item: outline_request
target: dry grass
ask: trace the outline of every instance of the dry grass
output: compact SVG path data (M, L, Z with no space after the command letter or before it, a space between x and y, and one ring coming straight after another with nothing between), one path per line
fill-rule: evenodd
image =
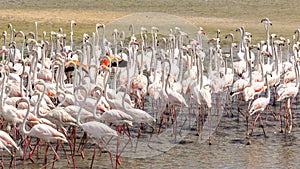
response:
M285 1L275 0L247 0L243 1L235 0L188 0L184 1L174 0L91 0L85 0L81 1L77 0L72 1L62 0L43 0L39 1L31 0L7 0L0 8L0 14L1 18L0 25L0 30L7 30L7 24L12 23L15 29L27 32L34 30L34 21L39 21L39 30L43 30L47 32L52 31L57 31L61 26L67 34L70 20L76 20L78 24L75 30L75 39L79 39L84 32L89 33L94 32L96 23L108 23L116 19L126 15L138 12L163 12L181 17L189 21L198 27L201 26L205 29L208 37L214 37L217 29L221 30L223 37L226 33L235 32L236 27L245 26L246 30L250 32L254 35L254 40L257 41L264 38L264 30L262 24L260 24L260 19L267 16L274 23L270 31L290 39L295 29L299 27L299 17L300 12L297 8L299 4L298 0L289 0Z

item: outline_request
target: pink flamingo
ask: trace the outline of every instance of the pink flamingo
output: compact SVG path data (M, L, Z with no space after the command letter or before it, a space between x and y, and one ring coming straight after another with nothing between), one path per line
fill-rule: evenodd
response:
M296 83L290 83L280 90L278 92L279 97L278 97L277 101L281 101L285 99L287 99L286 102L289 114L287 115L286 113L285 118L286 116L289 120L290 121L286 123L289 124L288 134L289 133L291 132L293 123L292 119L293 119L292 115L291 108L292 99L296 97L298 95L299 89L299 73L298 66L297 62L294 63L296 78Z
M255 123L259 118L260 126L262 128L265 138L266 136L266 132L265 134L264 126L262 120L261 114L260 113L266 110L270 102L270 88L268 84L267 85L267 97L260 97L253 101L251 107L249 111L249 116L253 116L256 113L258 113L254 121L253 120L252 128L252 132L255 125ZM268 74L265 74L265 80L266 84L268 81L268 77L267 79ZM251 144L251 142L250 137L247 144Z
M102 139L101 140L106 148L108 148L107 147L103 138L105 136L113 136L118 137L118 133L105 124L97 121L90 121L85 123L81 123L80 120L80 115L83 107L81 106L86 103L85 102L87 97L87 91L83 86L79 86L74 88L75 92L73 93L79 92L81 90L84 92L82 101L81 99L80 101L77 94L77 97L75 94L75 99L78 103L80 106L80 108L77 113L77 122L78 126L79 126L92 137L94 137L100 139ZM94 152L92 159L91 168L92 168L93 163L95 155L96 146L95 145ZM109 153L112 165L112 168L114 168L112 160L112 155L110 151L108 151Z
M34 125L28 132L25 127L27 119L29 112L30 104L27 98L21 97L23 98L19 101L25 101L26 104L28 104L28 108L25 116L23 120L22 127L22 131L25 135L39 138L44 140L48 143L47 144L45 148L45 160L44 158L45 163L45 167L50 164L46 164L47 160L47 155L48 147L50 146L53 151L55 155L55 158L51 163L53 163L58 160L59 160L59 157L57 153L54 149L50 142L54 140L59 140L64 142L68 142L63 134L57 131L57 130L50 126L45 124L40 124ZM32 151L30 154L30 158L32 158ZM34 151L35 147L33 150Z

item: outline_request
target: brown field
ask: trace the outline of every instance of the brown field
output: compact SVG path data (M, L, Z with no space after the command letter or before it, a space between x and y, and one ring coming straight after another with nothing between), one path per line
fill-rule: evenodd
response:
M254 41L264 39L265 35L263 26L259 21L264 17L268 17L272 22L271 32L287 38L292 38L293 33L300 26L300 12L297 8L300 4L299 0L289 0L285 1L279 0L246 0L242 1L236 0L187 0L183 1L175 0L82 0L84 1L74 0L70 1L64 0L43 0L39 1L31 0L8 0L2 2L0 9L0 30L7 30L7 24L11 23L16 30L21 30L25 33L30 31L34 31L34 21L38 21L40 32L44 31L48 32L55 31L60 27L67 33L69 29L69 20L77 20L77 25L75 31L75 39L80 39L83 33L90 33L94 31L96 23L103 23L107 24L121 17L139 12L161 12L178 16L189 21L197 27L202 26L206 31L208 37L214 37L216 29L220 29L224 38L226 33L235 32L236 27L245 26L247 32L252 32Z

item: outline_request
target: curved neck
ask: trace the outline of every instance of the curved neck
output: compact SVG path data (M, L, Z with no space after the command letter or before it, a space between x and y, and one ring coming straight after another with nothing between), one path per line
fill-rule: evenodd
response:
M23 79L25 71L25 63L22 59L22 71L20 81L20 88L21 96L24 97L25 96L24 94L23 87L24 89L23 83Z
M202 62L201 58L198 58L199 62L198 60L199 67L200 71L199 69L200 76L200 80L199 85L200 85L200 89L202 89L203 85L203 73Z
M95 43L96 41L95 46L98 47L99 45L99 33L98 28L99 28L98 24L96 24L95 35Z
M168 93L167 89L169 77L171 72L171 64L169 60L167 59L166 58L163 62L163 63L167 62L169 67L167 77L165 81L165 85L164 83L165 87L164 85L165 88L164 89L167 95ZM167 66L164 66L163 71L166 67ZM164 70L163 73L163 77L165 73L164 74Z
M36 114L42 117L44 117L48 114L44 114L40 113L39 109L40 107L40 105L42 101L44 98L45 93L46 89L46 87L44 83L37 83L43 86L43 89L42 94L38 94L39 97L38 98L36 111L38 113Z
M56 93L57 97L57 100L59 96L62 95L63 97L63 98L56 107L61 107L64 103L66 99L66 94L62 92L58 92Z
M35 40L38 41L38 33L37 22L35 22Z
M30 132L31 131L27 131L26 128L26 124L27 118L29 114L30 110L29 112L30 108L30 104L28 100L29 99L23 98L22 97L23 102L24 100L27 105L27 109L26 114L23 120L22 126L22 130L24 134L28 135Z
M82 86L77 86L79 87L74 88L74 93L75 103L78 103L80 108L79 109L77 113L77 124L80 126L82 126L82 123L80 121L80 115L84 104L85 104L87 97L87 90L86 88ZM78 99L79 94L76 92L79 92L81 89L83 92L83 99L81 100Z
M105 72L107 73L104 75L104 82L105 92L104 90L105 94L104 95L106 100L109 102L112 102L113 100L109 98L107 94L108 92L109 87L108 82L109 72Z
M73 23L71 20L70 27L70 49L72 52L73 48Z
M299 81L299 68L296 60L295 62L295 66L294 64L295 68L296 80L296 86L298 89L300 84Z
M102 54L105 55L106 53L105 49L106 51L105 46L106 46L105 43L105 27L103 24L102 28L103 32L102 30L102 42L101 46L102 50Z
M41 98L41 94L39 93L37 94L36 94L38 98L37 99L37 100L34 104L34 115L37 116L38 116L39 113L36 113L39 111L39 107Z
M267 23L265 23L266 37L267 49L270 45L270 39L269 28L269 24Z
M101 115L98 115L96 111L97 111L97 107L98 103L100 100L102 96L102 92L100 88L96 88L95 93L97 90L100 91L99 94L100 92L99 96L98 96L94 106L93 115L94 118L98 120L102 119L101 118Z
M213 49L211 46L209 49L209 63L208 74L211 79L212 73L212 61ZM199 76L201 76L203 75L200 75L200 71L202 71L199 67ZM200 67L199 62L199 61L197 61L197 63Z
M244 29L242 28L238 29L240 30L240 37L239 48L239 52L242 52L244 47Z
M245 53L246 57L244 58L246 58L246 62L248 73L250 86L252 86L252 69L251 60L248 60L249 57L250 59L250 52L249 43L247 42L245 46Z
M1 102L0 108L2 109L4 105L5 102L4 99L5 101L4 96L4 92L6 87L6 83L7 79L6 72L1 72L2 76L3 76L2 81L1 95L1 99L0 104Z
M267 94L267 99L270 100L270 88L268 82L268 78L267 77L268 75L266 73L265 77L267 88L268 93Z
M119 64L117 58L115 58L111 61L114 62L116 62L116 66L114 74L113 86L113 90L116 92L117 92L116 88L117 89L116 87L117 85L117 81L119 70L118 72Z
M260 80L264 81L263 80L264 75L263 64L260 58L259 59L260 71L261 71L262 79ZM266 83L267 83L267 82L266 81Z
M182 50L183 49L179 48L179 74L177 80L177 81L181 83L182 82L183 70L183 63L182 54L183 56Z
M278 56L278 52L276 51L277 45L276 46L273 42L273 48L274 52L273 52L275 59L275 63L276 75L278 75L279 71L279 63Z
M11 44L13 40L13 29L11 24L8 25L8 26L10 30L10 42L9 43Z
M203 37L202 33L198 32L198 38L199 46L200 50L203 50Z

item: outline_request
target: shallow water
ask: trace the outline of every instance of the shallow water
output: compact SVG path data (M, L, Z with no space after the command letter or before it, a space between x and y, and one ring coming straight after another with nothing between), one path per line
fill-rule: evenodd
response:
M155 132L149 142L149 133L145 132L143 136L139 141L137 149L135 153L136 132L132 129L132 145L130 142L121 156L121 165L117 168L275 168L297 168L299 165L299 138L300 134L298 125L294 125L292 132L289 134L280 133L280 122L276 120L269 114L267 123L263 114L263 117L267 138L265 138L261 129L256 125L251 138L252 144L246 145L248 140L246 136L246 126L245 119L240 115L238 119L236 108L225 107L225 110L221 108L222 112L219 112L220 121L217 130L214 123L219 120L212 118L212 145L208 145L208 131L207 116L205 119L204 127L201 132L203 139L199 139L195 130L195 122L191 118L191 128L188 129L188 121L181 130L182 135L177 135L176 142L171 129L168 134L166 128L159 136ZM80 152L75 154L75 161L77 168L86 168L90 167L94 144L93 140L89 140L85 152L85 160L80 156ZM97 149L93 168L113 168L109 158L108 153L104 152L100 155L99 149ZM40 149L40 159L36 159L34 154L35 163L33 164L27 159L25 162L25 168L38 168L42 167L44 163L43 158L44 145ZM73 168L72 163L68 164L60 146L58 153L60 157L59 161L55 162L55 168ZM299 110L294 103L293 111L295 116L295 121L297 124L299 117ZM108 146L111 151L115 153L115 140L112 140ZM124 143L129 139L122 135L120 147L124 146ZM53 153L49 148L49 152L48 163L53 156ZM8 166L9 157L5 155L5 166ZM21 161L18 157L17 164L17 168L21 167ZM68 156L70 157L69 147L65 144ZM113 164L115 167L115 157L113 154ZM79 137L83 133L78 131ZM76 149L80 140L78 138ZM211 115L215 115L213 110ZM233 106L237 105L234 101ZM178 124L181 128L179 119ZM192 112L191 117L194 117Z

